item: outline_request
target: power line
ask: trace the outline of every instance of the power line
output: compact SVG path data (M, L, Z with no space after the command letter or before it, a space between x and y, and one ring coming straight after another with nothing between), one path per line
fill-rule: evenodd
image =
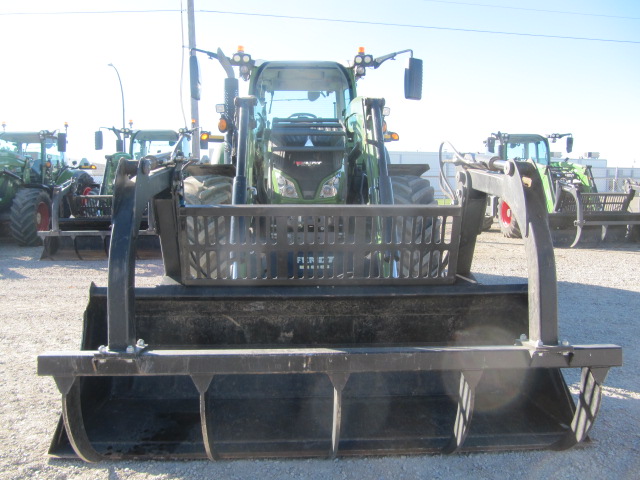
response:
M445 0L422 0L426 2L462 5L469 6L493 8L527 11L547 13L551 13L569 15L573 15L588 16L620 19L635 20L640 20L640 17L633 17L613 15L591 13L572 11L567 11L543 9L530 8L510 6L490 4L482 4L476 3Z
M615 43L640 44L640 41L586 37L555 35L476 29L469 29L453 27L444 27L424 25L393 23L357 20L335 19L316 17L293 16L272 14L207 10L201 10L197 13L211 13L227 15L235 15L297 20L316 21L380 26L404 28L411 28L486 34L517 36L571 40ZM53 12L1 12L0 16L21 15L53 15L76 14L111 14L134 13L176 13L182 11L178 9L158 9L156 10L124 10L102 11L75 11Z
M23 16L46 15L59 15L94 14L112 14L135 13L175 13L181 11L178 9L149 9L145 10L113 10L91 11L59 11L37 12L0 12L0 16Z
M406 28L430 29L434 30L453 31L488 34L532 37L588 41L617 43L640 44L640 41L610 39L585 37L554 35L488 30L459 28L453 27L443 27L422 25L393 23L356 20L334 19L315 17L292 16L258 13L236 12L212 10L196 10L200 13L212 13L230 15L252 16L283 19L317 21L369 25Z

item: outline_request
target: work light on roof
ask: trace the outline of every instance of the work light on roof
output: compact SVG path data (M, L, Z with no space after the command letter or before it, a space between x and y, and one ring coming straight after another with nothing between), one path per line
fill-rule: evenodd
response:
M247 65L251 63L251 55L244 53L244 46L239 46L237 52L233 54L231 59L231 63L237 65Z

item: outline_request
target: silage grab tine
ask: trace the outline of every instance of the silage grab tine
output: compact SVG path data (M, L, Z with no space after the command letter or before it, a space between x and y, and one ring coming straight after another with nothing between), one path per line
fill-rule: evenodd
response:
M562 450L570 448L579 443L585 440L597 416L601 404L602 392L602 386L610 367L582 367L580 390L577 407L571 424L571 428L564 437L551 447L553 450Z
M82 411L81 402L80 381L78 377L65 377L59 376L54 378L59 390L62 394L62 410L63 420L68 438L74 451L83 461L95 463L104 459L93 447L89 439L85 429Z
M576 220L574 223L576 227L576 236L572 244L571 243L571 248L577 246L580 240L582 233L582 229L585 224L584 213L584 204L581 196L579 191L572 185L568 191L573 197L575 202L576 208Z
M457 411L454 426L454 431L449 443L441 452L448 454L457 452L463 445L469 431L471 423L475 401L475 394L476 388L482 375L482 370L470 370L460 372L460 380Z
M206 393L214 376L210 375L190 375L199 393L199 397L200 417L203 441L206 453L209 460L217 460L220 458L215 451L213 444L213 436L212 423L207 413L206 397Z
M333 406L332 435L330 459L335 459L337 455L340 438L342 411L342 392L349 378L349 372L341 372L328 374L334 389Z
M571 248L575 247L579 244L582 233L582 225L577 222L579 221L576 221L576 235L573 242L570 246Z

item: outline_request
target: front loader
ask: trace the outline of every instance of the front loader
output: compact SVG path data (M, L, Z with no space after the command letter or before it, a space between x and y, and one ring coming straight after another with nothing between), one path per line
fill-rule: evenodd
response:
M39 233L45 242L41 260L99 260L108 258L111 230L111 221L115 174L119 159L139 160L147 156L152 156L160 160L168 158L173 150L187 151L189 137L192 132L182 129L178 132L171 130L137 130L110 128L105 128L116 135L116 153L105 156L106 162L102 182L97 186L79 189L76 180L72 179L54 189L53 198L54 207L51 222L51 228ZM140 224L140 230L136 244L136 256L141 259L151 259L160 258L160 243L151 217L145 213ZM74 205L74 215L65 217L57 214L56 206L65 199ZM103 132L99 130L95 136L96 150L102 150L104 142ZM125 151L127 138L130 147ZM70 193L78 192L75 196Z
M91 286L80 351L48 352L38 357L38 374L52 376L62 395L62 414L49 454L94 462L106 459L201 459L445 453L570 447L585 440L599 410L603 381L610 367L622 365L621 347L613 345L574 345L558 339L556 273L541 180L532 164L489 157L459 157L454 200L450 206L434 203L427 183L414 175L391 175L383 140L384 100L357 96L355 79L381 60L360 52L351 67L332 62L255 62L240 51L229 59L218 50L217 57L229 74L239 65L241 75L250 80L248 97L230 96L222 113L230 130L220 164L197 164L175 154L169 162L121 160L116 172L108 287ZM506 198L522 220L529 281L523 284L483 285L475 281L470 267L488 193ZM150 288L135 287L135 245L139 222L149 200L158 225L165 271L163 284ZM420 99L422 66L413 56L405 75L405 97ZM561 371L568 368L582 369L578 400L574 402Z
M503 159L512 159L516 161L530 161L536 166L542 179L550 228L555 246L569 246L585 245L607 239L621 240L638 238L640 227L640 212L633 212L629 208L635 194L633 188L624 193L616 192L598 193L590 166L579 165L568 161L552 161L548 138L553 142L567 136L567 152L571 153L573 142L572 134L551 134L546 137L529 134L509 134L498 132L489 137L486 142L490 153L494 153L496 142L498 143L498 156ZM502 233L508 238L520 238L521 234L517 219L509 205L503 198L491 197L489 203L490 215L496 217Z

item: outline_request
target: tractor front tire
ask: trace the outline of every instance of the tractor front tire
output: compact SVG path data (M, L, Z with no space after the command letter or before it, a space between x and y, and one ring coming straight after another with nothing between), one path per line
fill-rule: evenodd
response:
M501 231L506 238L522 238L520 228L510 206L502 199L500 199L498 207L498 221Z
M493 225L494 217L487 215L485 215L483 219L482 225L480 231L482 232L489 231Z
M11 206L10 217L11 232L13 237L20 245L31 246L37 246L42 244L42 240L38 236L37 231L48 231L50 227L51 211L51 199L47 192L41 189L29 188L24 188L18 190Z

